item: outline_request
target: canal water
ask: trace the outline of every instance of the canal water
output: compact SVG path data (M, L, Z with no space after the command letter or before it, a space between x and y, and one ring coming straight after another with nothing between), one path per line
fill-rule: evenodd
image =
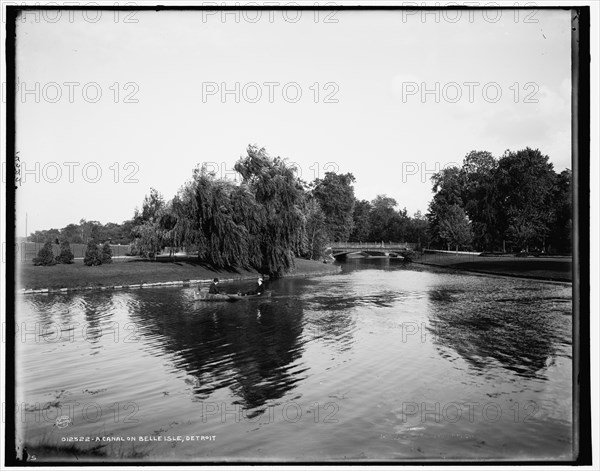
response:
M193 288L162 288L18 297L17 317L17 420L20 444L38 452L37 461L58 457L62 459L182 461L260 460L508 460L571 459L573 455L572 348L572 285L461 273L383 260L348 260L340 274L269 281L270 297L227 303L194 302ZM251 288L251 282L222 285L233 292Z

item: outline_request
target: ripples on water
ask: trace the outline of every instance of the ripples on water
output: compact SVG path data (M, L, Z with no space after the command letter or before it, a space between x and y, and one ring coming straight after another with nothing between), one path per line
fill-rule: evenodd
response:
M106 445L101 451L111 457L159 460L278 459L309 460L346 459L566 459L571 457L571 285L441 272L404 265L395 261L348 262L340 275L271 281L272 297L229 303L194 303L192 289L170 288L20 297L17 314L20 338L17 343L18 397L22 438L29 444L59 444L68 435L125 437L216 436L216 441L123 443ZM59 415L70 415L72 424L62 429L54 424ZM248 284L225 285L234 292Z

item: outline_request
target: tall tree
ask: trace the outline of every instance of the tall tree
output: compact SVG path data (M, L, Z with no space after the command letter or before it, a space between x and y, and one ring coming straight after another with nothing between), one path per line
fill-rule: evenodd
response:
M166 205L163 196L154 188L150 188L150 195L146 195L143 202L141 211L136 209L134 220L139 223L148 221L155 222L159 215L159 211Z
M95 220L89 221L85 219L81 219L79 224L81 231L81 238L83 243L87 243L91 240L97 240L101 238L101 232L102 226L100 222Z
M526 249L532 247L542 248L550 232L550 226L554 218L553 199L556 179L556 175L548 156L542 154L538 149L528 148L516 152L506 151L498 163L498 168L495 176L499 202L498 209L499 216L498 221L501 232L511 243L513 250Z
M247 190L235 190L233 183L222 180L217 180L213 174L209 174L203 169L194 173L192 208L194 216L194 227L198 232L193 238L198 248L198 256L217 266L230 266L239 265L244 267L249 266L254 254L250 254L251 241L255 236L251 234L245 222L251 222L256 208L253 195Z
M402 229L401 228L403 218L406 217L406 212L399 213L394 209L397 205L396 200L385 195L379 195L371 202L370 221L370 230L369 239L372 241L382 241L386 242L391 241L395 242L400 241Z
M406 238L407 241L415 243L422 247L428 247L430 242L429 237L428 226L429 226L427 218L419 210L408 220Z
M352 185L355 181L354 177L351 173L343 174L337 174L334 172L326 172L324 178L315 180L314 185L313 193L325 215L326 227L331 241L348 241L353 228L353 213L355 202L354 189Z
M565 253L571 253L572 247L571 237L572 229L572 189L571 185L572 175L571 170L566 169L557 176L553 195L554 221L551 226L548 242L551 249L558 252Z
M432 243L438 245L442 245L447 242L441 234L441 222L443 215L447 212L449 207L455 205L459 207L463 207L462 193L463 191L463 177L458 167L450 167L442 170L431 177L433 188L434 196L429 205L427 216L429 224L429 232Z
M48 230L39 230L34 232L30 234L31 241L34 242L41 243L49 241L55 244L57 239L60 239L61 235L61 231L53 228Z
M133 247L133 252L146 257L154 257L161 251L163 244L163 232L160 226L160 222L161 212L165 205L164 199L160 193L155 189L151 187L150 194L145 196L141 210L136 208L133 220L134 225L132 232L134 236Z
M134 237L133 230L135 225L133 219L130 219L125 221L121 224L120 239L116 242L122 244L127 244L131 242Z
M302 210L302 206L304 197L302 184L296 176L295 169L286 165L280 157L272 158L268 155L265 149L250 145L247 149L247 157L239 159L235 166L235 170L241 174L244 184L249 186L260 209L260 220L263 225L260 237L260 245L262 256L262 269L271 275L278 276L294 266L294 255L300 253L305 236L305 218Z
M69 224L63 228L60 232L62 241L63 239L71 243L83 243L82 235L80 226L76 224Z
M306 202L304 210L306 221L306 225L305 232L306 236L305 251L305 256L310 259L316 260L322 258L324 252L325 246L328 241L328 235L325 215L320 206L318 201L313 197L309 197Z
M356 200L355 202L353 214L353 229L350 235L350 240L358 242L371 240L369 239L370 231L370 212L372 208L370 202L366 200Z
M460 173L463 186L461 198L464 203L464 211L470 219L474 245L480 249L491 250L501 242L501 235L498 229L497 193L495 185L495 175L498 163L489 151L471 151L464 159Z
M455 247L457 251L462 247L470 245L472 240L472 234L470 224L466 215L462 208L454 203L445 209L447 210L440 217L439 226L440 236L447 245L449 251L451 247Z

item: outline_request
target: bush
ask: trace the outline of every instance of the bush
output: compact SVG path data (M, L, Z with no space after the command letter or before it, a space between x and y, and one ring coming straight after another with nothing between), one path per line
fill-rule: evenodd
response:
M102 260L100 251L95 241L88 242L86 251L84 259L84 264L88 266L96 266L102 264Z
M52 242L48 241L43 246L38 253L38 256L33 259L33 264L36 266L51 266L56 264L56 260L53 253L52 248Z
M405 261L410 262L414 261L415 257L416 259L417 253L414 251L409 249L402 252L402 256L403 256Z
M56 263L68 264L72 264L74 260L74 256L71 250L69 241L64 239L61 245L61 249L60 253L56 259Z
M101 263L104 264L108 264L112 263L112 250L110 246L109 242L105 242L102 247L101 254Z
M137 245L134 240L134 242L130 243L128 249L128 250L125 255L128 256L135 256L140 255L139 250Z

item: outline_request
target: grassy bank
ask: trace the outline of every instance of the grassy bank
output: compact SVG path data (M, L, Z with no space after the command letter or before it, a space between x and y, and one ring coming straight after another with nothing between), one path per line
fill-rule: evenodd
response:
M506 255L494 257L487 257L472 255L461 255L438 253L426 253L415 258L414 262L429 265L438 266L481 273L508 276L522 277L536 279L558 281L572 281L572 257L515 257L511 255Z
M42 266L36 267L30 261L17 264L16 284L18 289L40 289L47 288L52 289L94 287L103 287L149 283L198 280L209 280L215 277L226 279L247 279L256 277L260 274L256 270L233 269L216 269L205 264L199 263L195 258L178 258L174 261L168 258L152 261L140 259L131 259L126 261L93 267L87 267L80 259L69 265ZM288 275L295 276L338 272L339 267L314 261L296 259L296 268Z

